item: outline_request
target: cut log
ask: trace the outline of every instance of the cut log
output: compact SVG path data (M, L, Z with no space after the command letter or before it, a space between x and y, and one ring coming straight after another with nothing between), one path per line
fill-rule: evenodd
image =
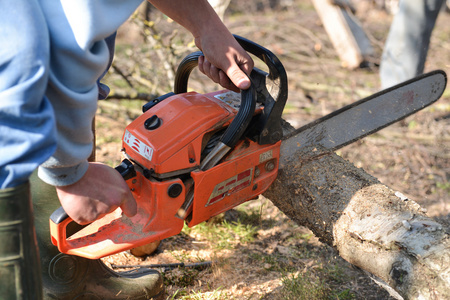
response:
M361 169L357 168L334 153L315 148L313 149L299 149L292 157L284 157L280 164L280 172L275 182L264 195L289 217L300 225L308 227L320 240L336 249L341 257L356 266L374 275L384 281L405 299L447 299L450 294L450 244L449 235L442 226L427 216L418 204L395 192Z
M312 0L316 10L331 41L344 67L352 69L360 67L361 64L374 54L372 46L359 22L352 12L350 8L346 8L342 5L335 5L333 1L327 0ZM343 3L346 1L340 1Z

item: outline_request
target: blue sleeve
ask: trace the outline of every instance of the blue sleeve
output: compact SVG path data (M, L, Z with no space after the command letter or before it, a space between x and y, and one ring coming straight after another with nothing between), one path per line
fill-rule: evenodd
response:
M107 87L100 84L99 80L111 62L114 37L110 37L137 7L142 0L120 1L99 0L57 1L50 0L30 1L19 0L2 2L0 13L0 189L19 185L26 181L34 170L39 166L39 177L51 185L68 185L76 182L84 175L88 166L87 159L92 151L93 143L92 122L96 112L98 97L104 98L108 92Z
M15 1L4 1L0 10L0 63L0 189L18 186L27 181L32 172L54 152L56 145L55 119L52 107L45 93L47 85L49 64L49 38L43 15L36 1L27 1L23 3Z
M57 186L67 185L77 181L84 175L88 168L88 163L85 159L74 165L66 166L61 165L57 160L52 157L41 166L38 173L40 178L44 181ZM115 33L105 39L105 41L109 55L108 65L103 73L97 81L98 91L98 99L105 99L109 93L109 87L101 82L101 80L111 66L114 54L114 49L116 34ZM92 147L90 147L89 149L92 151ZM88 122L89 120L84 121Z
M114 34L119 26L129 17L139 4L140 0L114 2L103 0L92 1L86 0L58 2L47 0L41 0L41 5L44 12L49 30L52 49L50 64L49 83L46 91L46 95L50 101L55 112L57 147L53 155L39 167L38 175L43 181L55 186L61 186L73 184L82 178L88 167L87 159L93 150L93 139L92 124L97 108L97 101L99 97L105 97L108 91L104 85L99 85L99 79L103 76L110 65L114 46Z

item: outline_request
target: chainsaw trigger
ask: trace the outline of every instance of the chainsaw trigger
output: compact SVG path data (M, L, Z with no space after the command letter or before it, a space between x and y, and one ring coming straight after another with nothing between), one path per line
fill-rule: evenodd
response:
M53 223L58 224L59 224L69 217L67 213L65 211L62 206L61 206L51 214L50 218Z
M136 176L136 172L133 165L128 159L124 159L121 163L121 164L114 168L121 174L124 180L127 180L132 178Z

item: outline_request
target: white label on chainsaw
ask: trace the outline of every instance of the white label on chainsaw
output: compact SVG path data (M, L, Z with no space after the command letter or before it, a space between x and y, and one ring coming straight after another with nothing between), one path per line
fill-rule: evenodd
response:
M259 163L262 163L273 158L273 150L270 150L266 152L260 154L259 161Z
M244 188L251 184L252 174L253 169L249 169L242 172L216 185L208 200L208 201L205 207L216 203L223 199L227 196Z
M241 102L241 97L240 93L238 93L231 91L227 91L227 92L220 94L215 95L214 97L218 99L235 109L239 109Z
M127 130L126 131L124 137L124 142L140 155L150 161L151 161L153 153L153 149L138 139L134 136Z

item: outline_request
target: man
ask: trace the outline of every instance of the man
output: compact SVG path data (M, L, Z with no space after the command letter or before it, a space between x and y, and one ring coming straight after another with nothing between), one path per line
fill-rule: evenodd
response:
M60 0L18 0L0 2L0 214L0 238L13 246L0 246L0 298L11 299L38 299L42 297L38 255L36 249L28 180L32 172L39 166L38 176L48 184L55 186L61 204L70 217L80 224L86 224L120 207L127 216L136 214L136 204L125 182L113 168L100 163L89 163L87 159L92 151L93 141L91 126L97 107L96 103L99 91L97 81L105 71L112 57L106 41L140 4L142 0ZM246 89L251 84L247 76L253 67L253 62L248 54L237 43L206 0L149 0L152 4L192 33L196 44L204 53L207 60L199 59L199 69L225 88Z
M436 20L445 0L417 0L413 1L407 0L400 0L398 11L395 16L392 23L382 56L380 67L381 88L385 89L392 86L412 78L423 73L431 36Z

